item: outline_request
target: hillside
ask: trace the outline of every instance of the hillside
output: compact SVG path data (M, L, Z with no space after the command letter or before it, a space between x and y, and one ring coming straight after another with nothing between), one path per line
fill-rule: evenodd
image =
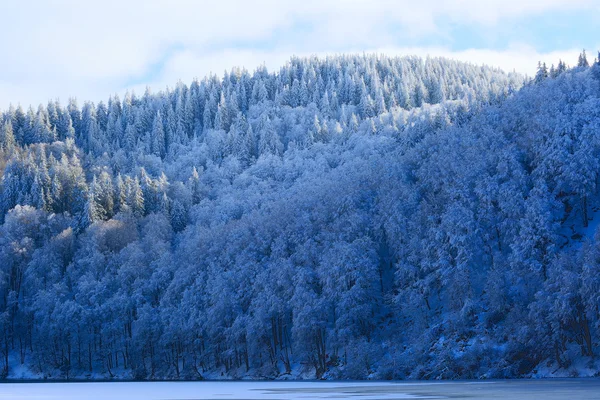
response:
M597 374L600 345L600 253L593 228L597 222L600 143L600 65L542 70L533 81L497 70L438 58L366 56L342 56L292 60L278 71L233 69L221 79L213 76L155 94L115 96L106 103L51 102L36 109L11 108L0 115L0 312L0 366L6 377L177 379L234 378L422 379L491 378Z

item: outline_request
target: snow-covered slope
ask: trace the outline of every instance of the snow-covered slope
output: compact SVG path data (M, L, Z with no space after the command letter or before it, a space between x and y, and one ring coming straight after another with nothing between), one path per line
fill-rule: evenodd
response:
M10 378L158 379L309 378L342 379L433 379L587 375L596 374L599 347L600 255L594 233L598 222L600 154L600 66L581 67L539 76L521 88L524 78L493 69L441 59L339 56L325 59L294 59L278 72L238 70L153 95L114 97L107 103L63 106L53 102L36 110L8 109L0 117L0 371Z

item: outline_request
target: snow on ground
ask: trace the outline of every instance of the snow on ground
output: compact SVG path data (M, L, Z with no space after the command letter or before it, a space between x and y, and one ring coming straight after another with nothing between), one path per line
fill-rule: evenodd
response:
M403 384L381 383L285 382L237 382L146 382L60 383L9 383L0 385L0 399L73 400L77 399L96 400L156 400L226 399L308 399L343 398L359 396L362 400L432 398L402 393Z
M562 379L542 380L531 380L432 382L247 382L155 382L85 383L10 383L0 384L0 399L23 400L153 400L244 399L248 400L263 399L283 400L338 399L356 398L361 400L390 399L465 399L532 400L542 398L546 400L600 400L600 379Z

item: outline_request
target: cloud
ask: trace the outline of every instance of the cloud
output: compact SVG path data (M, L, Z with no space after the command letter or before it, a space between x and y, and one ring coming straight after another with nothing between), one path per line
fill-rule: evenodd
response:
M484 24L497 23L503 19L507 18L522 17L539 14L552 11L561 11L579 9L593 9L598 3L594 0L487 0L483 1L471 0L453 0L442 2L434 1L427 2L431 5L436 4L440 7L441 14L448 15L454 20L458 22L472 22Z
M219 2L186 0L108 0L92 2L62 0L30 1L1 2L0 46L3 50L3 61L0 65L0 108L5 108L9 102L26 104L43 102L58 97L64 100L70 96L97 101L127 88L151 85L161 88L168 84L172 86L180 79L187 81L193 77L202 77L210 71L220 74L233 66L246 66L249 70L264 62L270 68L276 68L294 55L384 51L394 54L425 54L450 56L479 63L483 61L507 69L531 73L539 59L554 59L556 54L540 54L528 44L516 44L503 49L475 49L456 52L447 43L456 39L438 23L443 20L452 24L468 26L487 32L514 18L568 10L600 10L595 0L445 0L420 0L417 5L413 0L305 0L298 2L279 0L224 0ZM571 56L571 49L557 53ZM427 43L432 37L438 39L438 43ZM474 47L461 42L461 48ZM533 60L533 67L524 65Z

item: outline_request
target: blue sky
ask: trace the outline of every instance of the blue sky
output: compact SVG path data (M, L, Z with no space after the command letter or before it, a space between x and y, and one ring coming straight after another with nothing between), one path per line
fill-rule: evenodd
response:
M82 100L98 101L127 90L142 92L147 85L156 90L175 85L179 79L187 83L196 77L201 78L212 72L219 75L236 65L251 70L264 63L269 69L276 69L293 56L372 52L400 55L408 54L442 56L533 74L538 60L555 63L561 58L573 65L579 51L586 47L591 60L600 48L600 38L597 34L600 0L395 0L305 0L297 2L269 0L244 1L240 0L203 1L199 0L106 0L98 2L59 0L24 0L17 2L0 2L0 44L3 54L0 64L0 108L6 108L9 103L36 104L56 98L66 101L71 95Z

